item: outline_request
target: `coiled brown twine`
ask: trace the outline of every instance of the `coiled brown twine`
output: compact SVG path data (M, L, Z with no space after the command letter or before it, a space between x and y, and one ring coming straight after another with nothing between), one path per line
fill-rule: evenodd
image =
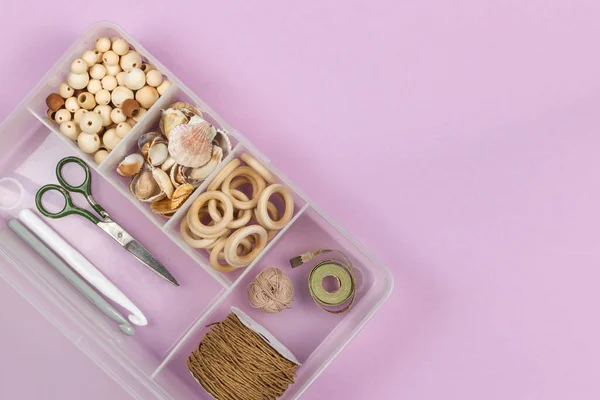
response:
M217 400L265 400L276 399L282 396L290 384L294 383L297 365L285 358L266 343L264 339L241 322L235 313L230 313L224 321L213 324L210 330L205 336L197 349L188 357L187 364L190 371L203 388Z
M255 278L248 286L248 295L251 306L258 308L268 313L277 313L289 307L294 297L294 289L291 280L278 268L271 267L264 270L259 274Z

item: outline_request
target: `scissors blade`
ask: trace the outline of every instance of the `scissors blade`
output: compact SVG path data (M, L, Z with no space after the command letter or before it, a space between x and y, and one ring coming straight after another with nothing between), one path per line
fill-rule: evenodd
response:
M160 262L141 244L119 225L113 221L99 222L97 225L115 240L141 262L154 272L169 282L176 286L180 286L178 282Z

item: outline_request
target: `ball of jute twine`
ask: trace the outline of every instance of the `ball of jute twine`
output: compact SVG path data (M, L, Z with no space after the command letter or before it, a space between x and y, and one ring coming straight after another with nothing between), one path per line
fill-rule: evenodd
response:
M287 275L279 269L274 267L268 267L256 276L254 280L248 285L248 293L249 301L252 307L260 309L268 313L277 313L289 307L293 300L294 296L294 289L291 281Z
M297 365L285 358L265 342L260 335L253 331L241 322L235 313L230 313L225 320L212 325L210 330L205 336L197 349L189 357L187 361L188 368L194 377L215 400L274 400L282 396L290 384L294 383Z

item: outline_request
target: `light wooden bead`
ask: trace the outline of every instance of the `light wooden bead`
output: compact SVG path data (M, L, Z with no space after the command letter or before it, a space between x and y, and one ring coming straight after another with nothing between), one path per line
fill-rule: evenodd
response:
M59 109L55 114L55 121L59 124L60 124L66 121L70 121L72 117L71 113L66 109Z
M84 114L88 112L88 110L81 108L74 113L73 120L79 125Z
M83 108L87 110L92 110L96 105L95 96L88 92L82 92L77 98L77 100L81 108Z
M94 112L98 114L102 117L102 127L106 127L112 124L111 113L112 109L110 106L106 105L99 105L94 108Z
M132 68L127 72L127 76L125 78L125 84L129 89L136 90L140 89L145 86L146 81L146 77L144 73L141 69L137 68Z
M58 94L65 99L66 99L73 96L74 92L73 88L70 86L65 82L64 82L59 85L58 92Z
M148 111L144 108L140 108L140 109L137 115L131 118L133 118L133 119L136 123L140 121L145 115Z
M88 66L86 62L84 60L79 58L73 61L70 68L71 68L71 72L78 74L81 74L87 72Z
M126 121L126 123L127 123L132 127L136 125L137 123L138 122L133 119L134 118L128 117Z
M111 99L111 95L109 91L105 89L102 89L95 94L95 100L97 104L102 105L107 105L110 103Z
M121 39L119 36L112 36L110 39L111 43L114 43L116 40Z
M74 89L82 89L86 88L90 78L87 72L86 72L82 74L76 74L72 72L70 72L67 77L67 83Z
M88 92L95 95L98 91L102 90L102 85L100 80L96 79L90 79L89 83L88 81L87 90Z
M119 63L119 55L117 55L114 51L110 50L103 54L102 60L104 64L111 66L120 64Z
M128 53L121 57L120 61L120 65L123 70L127 72L134 68L139 68L142 64L142 59L138 52L133 51L129 51Z
M141 67L139 68L146 74L150 71L154 69L156 69L152 65L147 63L143 63Z
M100 147L101 143L100 139L98 135L94 133L87 133L83 132L79 134L77 139L77 143L80 149L86 153L91 154L96 152ZM88 113L89 115L94 113Z
M129 132L132 128L132 127L129 123L125 122L122 122L118 124L116 128L116 134L121 138L125 137Z
M116 75L122 71L121 67L117 64L118 65L109 65L103 64L106 69L107 73L107 75L116 77Z
M118 86L116 77L114 76L106 75L108 76L103 77L101 81L102 87L104 89L110 91L114 90L117 86Z
M125 86L125 79L127 75L127 72L123 71L120 71L116 76L118 86Z
M123 112L122 109L118 108L114 108L111 112L111 119L114 123L119 124L126 121L127 118Z
M97 53L92 50L87 50L82 54L81 58L86 64L88 68L96 64L97 60Z
M81 108L79 104L78 103L77 98L73 97L69 97L65 102L65 108L72 113L74 113Z
M168 80L164 80L157 88L158 93L162 96L171 86L173 84Z
M110 129L105 132L103 136L102 141L105 147L110 150L114 149L120 141L121 139L116 133L116 129Z
M118 86L112 91L111 96L113 104L117 107L121 107L123 102L127 99L132 99L134 98L134 94L132 90L124 86Z
M146 80L148 84L149 85L153 87L157 87L162 83L163 79L162 73L160 71L156 70L150 70L146 75Z
M86 112L81 118L80 123L80 127L82 132L90 134L97 134L101 130L103 126L103 122L102 117L98 114L94 112Z
M95 64L90 68L89 73L90 77L94 79L101 80L106 74L106 68L101 64Z
M117 55L122 56L128 53L129 49L129 44L124 40L120 38L115 40L112 44L112 49Z
M109 38L107 37L99 37L95 42L95 49L100 52L105 52L110 50L111 46L111 42Z
M108 155L109 153L108 151L104 149L99 149L94 155L94 159L97 165L101 164Z
M159 96L158 91L154 87L150 86L144 86L143 88L139 89L136 93L135 97L138 102L142 107L147 109L151 108L154 103L158 100Z
M76 140L81 131L80 130L78 124L77 124L73 121L66 121L60 124L60 132L64 135L72 140Z

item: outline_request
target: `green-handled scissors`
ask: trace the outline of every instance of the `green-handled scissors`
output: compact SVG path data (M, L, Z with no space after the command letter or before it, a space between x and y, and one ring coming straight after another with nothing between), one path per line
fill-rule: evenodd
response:
M45 185L38 190L36 194L36 204L37 208L44 216L52 218L61 218L73 214L81 216L87 219L96 225L115 240L135 257L153 271L174 285L179 286L178 282L169 272L151 253L123 228L111 219L108 213L93 199L91 191L91 175L90 170L86 163L81 159L76 157L65 157L57 163L56 174L60 185L52 184ZM85 173L85 179L79 186L75 186L68 183L64 178L62 174L62 168L68 163L75 163L82 167ZM63 195L65 202L63 209L55 213L49 212L43 205L42 200L43 194L53 190L58 191ZM99 214L101 218L99 218L90 211L75 206L71 198L70 192L82 194L93 209Z

